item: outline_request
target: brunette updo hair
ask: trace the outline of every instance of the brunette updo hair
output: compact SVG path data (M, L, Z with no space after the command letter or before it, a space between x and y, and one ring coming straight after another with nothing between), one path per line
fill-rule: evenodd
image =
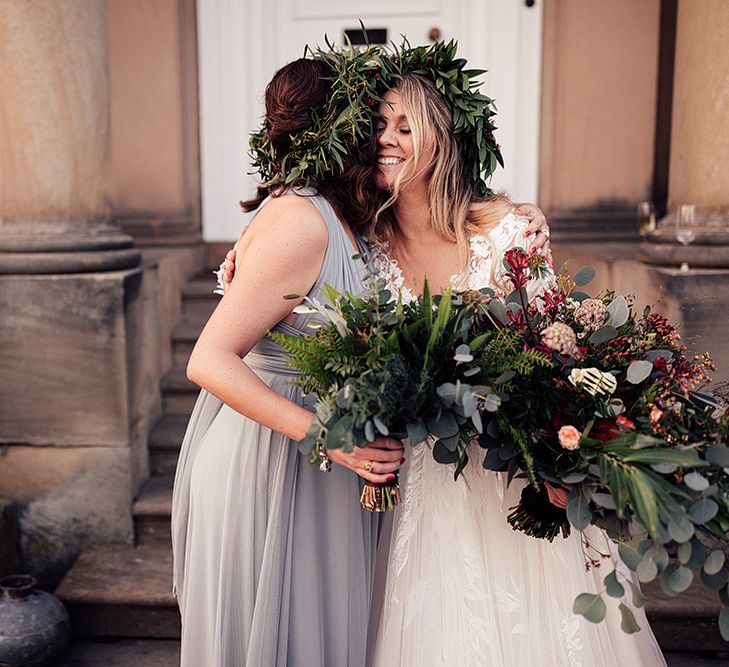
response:
M284 154L290 144L290 136L312 125L312 110L324 107L331 90L328 68L324 62L307 58L300 58L282 67L274 75L265 90L265 125L269 140L279 153ZM344 160L344 167L341 172L332 174L323 182L314 184L320 194L326 197L340 218L354 228L364 229L374 217L382 198L376 185L377 163L376 159L377 143L373 132L373 138L363 146L354 149ZM280 196L285 190L281 185L269 187L259 187L255 197L239 202L245 212L256 210L267 196ZM295 181L286 187L302 185L301 181Z

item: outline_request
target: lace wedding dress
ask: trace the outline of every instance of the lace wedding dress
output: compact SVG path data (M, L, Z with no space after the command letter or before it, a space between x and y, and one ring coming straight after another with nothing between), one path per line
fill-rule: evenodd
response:
M571 612L577 594L603 590L602 580L614 565L612 560L604 560L601 567L586 571L581 534L574 530L568 539L556 538L553 543L529 537L510 528L506 519L510 507L517 505L524 482L516 479L507 489L505 474L485 470L478 455L473 456L460 479L454 481L452 467L436 463L427 442L410 448L400 475L403 504L395 511L383 605L372 662L377 667L403 666L556 667L576 666L599 667L666 665L642 609L633 609L641 630L632 636L622 633L617 601L609 598L607 620L597 625ZM501 257L511 247L528 245L524 235L528 221L511 213L485 236L474 236L469 243L471 256L467 273L453 278L455 287L475 289L494 285L491 265L497 284L503 272ZM376 271L407 299L415 298L404 284L398 264L386 256L387 248L378 249L372 259ZM601 530L591 527L583 538L603 553L610 553L608 541Z

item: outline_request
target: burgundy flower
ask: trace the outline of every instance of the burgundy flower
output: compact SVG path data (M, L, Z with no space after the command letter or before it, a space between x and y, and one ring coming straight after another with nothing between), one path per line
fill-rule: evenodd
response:
M504 253L504 260L508 269L505 275L511 280L515 290L520 290L527 284L528 280L527 270L529 267L529 254L519 248L512 248Z

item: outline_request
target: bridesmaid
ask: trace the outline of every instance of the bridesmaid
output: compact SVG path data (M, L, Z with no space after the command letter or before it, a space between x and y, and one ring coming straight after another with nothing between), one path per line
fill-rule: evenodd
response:
M376 201L365 196L374 170L345 169L340 182L335 179L321 186L327 198L311 190L296 189L273 193L261 192L248 206L260 208L237 250L243 260L233 281L200 336L188 363L188 377L203 388L187 428L175 479L172 522L175 590L182 615L182 667L228 667L244 665L364 665L379 516L362 510L358 504L359 476L376 483L384 482L401 466L401 442L386 438L348 454L338 450L329 453L336 466L325 476L298 453L296 443L306 434L312 419L299 389L291 385L292 375L284 351L267 336L268 330L305 333L312 316L291 313L299 301L285 300L283 294L315 294L323 283L355 293L362 290L363 263L351 257L364 250L359 239L334 212L345 200L351 216L366 218ZM300 59L278 71L266 90L266 128L280 155L291 135L311 125L310 111L324 104L328 92L322 62Z

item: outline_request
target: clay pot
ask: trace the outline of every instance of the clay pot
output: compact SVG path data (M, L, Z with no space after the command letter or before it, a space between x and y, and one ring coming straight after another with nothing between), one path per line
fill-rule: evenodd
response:
M65 608L59 600L49 593L36 589L36 580L30 575L12 575L0 578L0 667L33 667L50 664L59 654L67 644L70 634L69 618Z

